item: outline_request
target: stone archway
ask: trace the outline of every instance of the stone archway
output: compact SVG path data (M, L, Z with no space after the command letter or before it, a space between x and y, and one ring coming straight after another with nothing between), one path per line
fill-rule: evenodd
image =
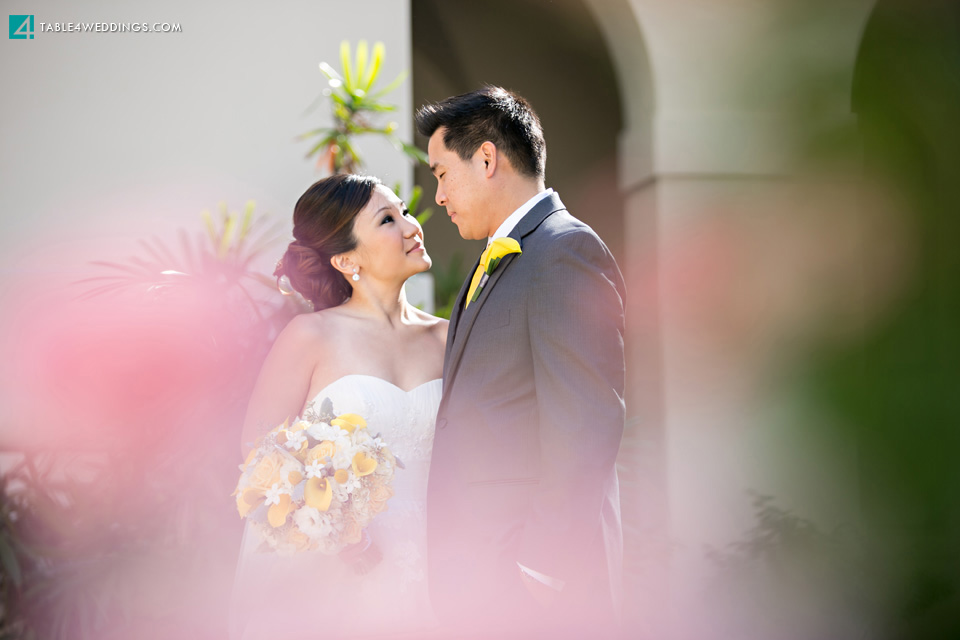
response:
M623 250L623 200L617 187L619 156L617 141L623 116L615 73L602 35L583 0L558 0L547 4L538 0L493 0L482 3L455 3L438 0L412 0L414 103L421 104L471 90L486 83L502 85L524 95L536 108L544 127L548 146L547 185L555 188L573 213L596 229L619 258ZM431 251L436 261L443 265L457 251L473 257L480 249L460 240L454 227L440 216L425 229L440 247ZM416 177L432 197L433 177L422 167Z

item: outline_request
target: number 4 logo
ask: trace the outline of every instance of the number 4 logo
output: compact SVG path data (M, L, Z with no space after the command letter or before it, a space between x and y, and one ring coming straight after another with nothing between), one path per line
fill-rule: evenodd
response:
M34 15L9 15L9 39L34 39Z

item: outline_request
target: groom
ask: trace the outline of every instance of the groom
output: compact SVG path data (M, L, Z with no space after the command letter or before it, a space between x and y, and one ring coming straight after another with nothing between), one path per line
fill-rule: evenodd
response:
M539 118L524 98L498 87L489 87L422 107L417 114L417 129L428 138L429 163L438 183L436 198L466 239L487 239L489 247L461 289L450 322L428 492L429 577L434 610L452 633L478 637L583 637L615 633L619 611L622 547L618 482L615 463L624 424L624 283L613 256L592 229L569 214L556 193L544 185L546 149Z

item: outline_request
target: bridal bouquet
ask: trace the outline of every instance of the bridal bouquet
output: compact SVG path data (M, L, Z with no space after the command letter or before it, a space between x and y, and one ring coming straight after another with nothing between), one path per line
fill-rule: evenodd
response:
M377 514L386 510L388 500L393 494L392 483L395 469L399 464L379 436L370 434L362 417L355 414L334 415L331 401L327 399L323 402L319 413L310 414L309 418L285 422L261 438L240 469L242 473L234 493L240 516L250 521L269 547L283 554L314 550L327 554L335 554L347 546L361 541L364 529Z

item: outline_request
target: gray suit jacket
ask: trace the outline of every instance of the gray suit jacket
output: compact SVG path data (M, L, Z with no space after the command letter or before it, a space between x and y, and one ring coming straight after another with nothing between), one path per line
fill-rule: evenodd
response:
M554 193L527 213L510 235L522 246L522 254L506 255L489 279L476 302L463 309L469 278L461 290L450 323L428 492L428 527L431 597L440 618L467 624L489 624L491 610L500 617L539 611L523 587L517 563L566 582L548 618L563 612L578 621L606 619L619 608L622 546L619 497L615 463L624 425L624 283L610 251L589 227L570 215Z

